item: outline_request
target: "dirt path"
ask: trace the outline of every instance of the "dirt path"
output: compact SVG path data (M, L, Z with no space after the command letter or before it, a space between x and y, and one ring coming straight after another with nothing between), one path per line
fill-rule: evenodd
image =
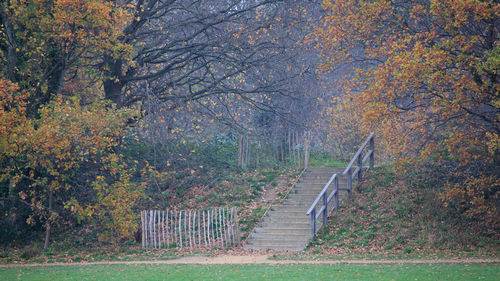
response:
M381 259L383 260L366 260L362 259L358 260L269 260L270 255L238 256L226 255L228 256L206 257L185 257L177 259L156 261L120 261L98 262L70 263L20 264L16 264L0 265L0 267L23 267L46 266L60 266L83 265L99 265L122 264L139 265L143 264L147 265L158 264L245 264L268 264L273 265L296 264L425 264L448 263L500 263L500 259L477 259L473 258L467 259L419 259L397 260Z

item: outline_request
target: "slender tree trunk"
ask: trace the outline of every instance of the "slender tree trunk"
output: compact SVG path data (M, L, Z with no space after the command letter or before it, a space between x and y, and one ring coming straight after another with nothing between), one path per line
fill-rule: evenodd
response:
M240 137L238 141L238 167L242 168L243 162L242 163L243 157L243 135L240 135Z
M11 81L15 82L17 81L16 72L17 60L16 47L16 43L14 35L14 30L7 14L3 12L3 9L0 9L0 16L2 20L2 23L4 27L4 33L6 38L7 52L7 76Z
M53 204L53 195L52 191L49 191L48 194L49 198L48 207L49 217L47 218L46 225L46 229L44 245L44 251L48 250L49 246L50 237L51 225L51 220Z

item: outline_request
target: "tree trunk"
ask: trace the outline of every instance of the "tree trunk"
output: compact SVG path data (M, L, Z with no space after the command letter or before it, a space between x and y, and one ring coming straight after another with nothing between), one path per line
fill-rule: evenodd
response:
M2 20L2 24L4 25L4 33L6 36L7 42L6 46L7 50L7 76L11 81L15 82L17 81L16 72L17 61L16 46L16 42L14 36L14 31L7 14L3 12L3 9L0 9L0 16Z
M123 66L122 60L119 59L117 60L108 56L105 57L106 64L109 68L109 71L106 72L107 76L103 83L105 93L105 97L115 103L119 107L123 107L122 90L124 85L121 80L122 74L122 64Z
M48 250L49 246L50 236L51 225L50 223L51 219L53 202L53 198L52 191L49 191L48 196L49 196L49 200L48 204L49 204L48 208L49 216L47 219L46 224L46 229L44 245L44 251Z

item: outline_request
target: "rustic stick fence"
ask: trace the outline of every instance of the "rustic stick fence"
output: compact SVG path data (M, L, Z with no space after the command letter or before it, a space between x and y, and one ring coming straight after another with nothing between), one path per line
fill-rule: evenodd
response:
M310 132L303 132L289 131L283 134L279 135L258 136L240 135L239 141L238 164L241 168L251 168L256 169L260 168L267 169L282 169L286 168L295 169L302 169L309 166L309 148Z
M238 209L234 208L218 208L207 210L145 210L141 211L142 248L172 248L176 247L185 248L224 248L240 244L238 225Z
M373 169L374 165L374 133L372 132L356 153L341 175L347 176L347 185L344 189L339 187L339 177L337 174L333 174L327 183L311 205L306 214L310 216L311 228L311 239L313 239L317 231L316 220L322 215L322 224L326 225L328 214L329 216L329 203L333 200L333 208L334 210L338 209L339 203L339 193L342 189L348 192L348 196L349 198L352 190L352 183L354 179L362 180L363 170L365 163L369 161L368 169ZM320 209L316 210L319 202L322 202ZM332 185L333 189L329 195L328 191ZM363 151L368 148L364 156L363 155ZM354 164L357 164L356 168L353 171Z

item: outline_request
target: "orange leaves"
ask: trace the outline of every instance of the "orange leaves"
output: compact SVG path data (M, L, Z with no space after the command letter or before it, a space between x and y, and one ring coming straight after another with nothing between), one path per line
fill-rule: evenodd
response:
M123 109L117 110L108 102L98 100L88 105L82 105L79 96L68 98L57 96L51 101L40 108L36 118L27 116L26 110L28 94L19 90L18 85L0 78L0 162L13 161L16 165L0 166L0 177L2 181L11 179L20 199L30 202L36 214L53 221L60 216L52 212L48 218L45 209L44 196L47 191L53 192L55 197L65 200L60 194L76 194L89 192L82 182L93 183L95 195L90 203L86 197L67 198L63 205L80 220L91 218L96 222L115 233L120 237L129 237L135 229L135 218L132 210L137 200L143 196L144 186L131 182L134 169L127 166L122 156L115 153L116 148L120 143L126 128L125 121L134 115L131 110ZM112 218L101 221L102 215ZM85 176L81 174L90 173Z
M440 198L447 204L451 204L459 206L469 218L481 218L492 226L498 226L500 223L495 215L497 214L496 203L500 198L500 180L495 176L482 175L477 177L470 176L465 179L463 183L452 184L448 183L443 191L440 195Z
M486 200L495 191L487 186L498 186L498 156L500 152L498 132L500 113L498 69L500 60L498 40L499 29L492 19L498 18L499 4L480 0L431 0L429 6L411 1L403 1L403 6L386 1L342 0L334 1L326 0L324 4L325 16L320 27L316 27L314 37L325 62L321 70L333 70L338 63L369 62L366 66L353 65L356 76L352 75L342 82L351 87L347 90L351 108L362 109L361 113L355 109L349 118L367 126L378 127L395 159L399 159L402 169L406 165L421 167L435 166L449 173L441 176L452 178L443 198L449 203L458 198L465 198L470 217L491 216L496 203ZM483 194L481 188L490 190Z
M18 85L4 79L0 79L0 157L14 157L20 154L27 146L33 132L33 127L28 121L25 115L27 103L26 100L29 96L25 91L20 91Z

